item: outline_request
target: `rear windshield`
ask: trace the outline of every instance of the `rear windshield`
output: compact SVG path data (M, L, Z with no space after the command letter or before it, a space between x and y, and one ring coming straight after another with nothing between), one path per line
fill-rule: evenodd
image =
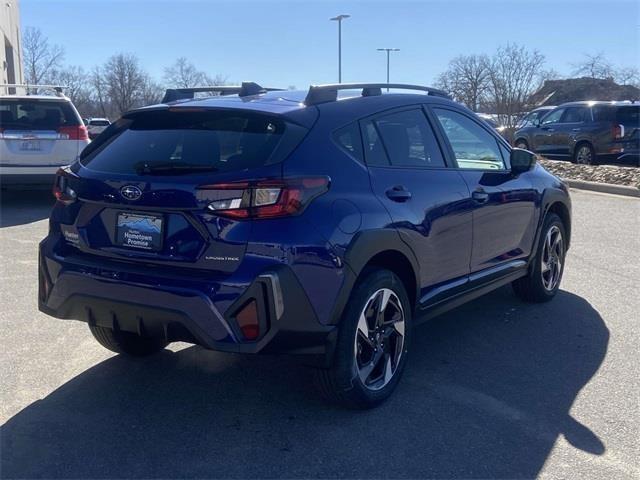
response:
M70 126L77 126L81 124L80 119L71 106L69 102L56 100L6 99L0 99L0 128L7 130L57 130L61 127Z
M616 116L617 121L623 124L632 125L639 127L640 125L640 105L636 106L626 106L618 108Z
M159 174L193 173L199 171L234 171L254 168L266 165L284 133L285 125L280 119L244 112L215 111L191 113L163 111L146 114L130 120L118 121L109 128L112 134L105 139L103 143L81 160L82 164L94 170L114 173Z
M109 126L110 124L110 122L105 120L91 120L89 123L90 126Z

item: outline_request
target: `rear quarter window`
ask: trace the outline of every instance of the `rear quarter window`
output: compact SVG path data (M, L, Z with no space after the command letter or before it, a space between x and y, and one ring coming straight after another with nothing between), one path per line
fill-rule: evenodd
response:
M334 141L345 151L360 162L364 163L364 159L361 136L358 124L354 122L335 131L333 135Z
M633 125L636 127L640 127L640 105L635 106L626 106L618 108L616 114L616 120L623 124Z
M82 123L69 102L52 100L28 99L0 99L0 127L6 130L57 130L62 127L71 126L77 126Z
M163 111L144 114L129 120L117 122L111 127L113 134L80 160L82 164L90 169L107 172L130 174L153 174L190 173L189 168L204 168L221 172L251 169L272 163L271 157L287 130L286 123L279 119L259 114L243 112L215 111L192 113Z

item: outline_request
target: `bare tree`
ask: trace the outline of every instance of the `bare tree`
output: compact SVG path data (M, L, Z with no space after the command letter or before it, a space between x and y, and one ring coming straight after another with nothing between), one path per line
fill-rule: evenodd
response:
M140 92L140 96L139 100L142 105L150 105L160 103L164 93L164 89L149 76L145 74L143 83Z
M90 78L81 66L65 66L65 67L52 73L52 81L56 84L65 86L64 92L71 100L80 113L86 116L94 115L95 106L92 96Z
M206 74L204 76L204 84L207 86L217 86L226 85L228 82L228 77L220 74L217 74L213 77Z
M614 71L614 78L617 83L623 85L632 85L636 86L640 85L640 71L635 67L623 67Z
M120 53L111 57L104 66L102 70L106 87L106 91L115 112L118 116L142 103L141 98L145 87L146 75L141 68L137 57L131 54Z
M89 75L89 82L91 86L93 99L99 109L100 112L103 117L110 117L111 111L110 104L107 97L107 86L102 67L98 66L95 66Z
M165 68L163 79L167 86L173 88L186 88L206 85L206 77L205 73L200 71L184 57L179 57L172 66Z
M603 79L612 77L614 72L612 65L605 57L603 51L595 54L584 54L585 59L581 62L573 64L574 70L574 75L585 76L596 79Z
M40 29L32 27L25 27L22 37L22 45L26 82L30 84L41 84L49 82L53 80L54 72L59 69L64 58L64 51L61 46L49 43L48 39L44 35Z
M460 55L449 62L448 69L438 77L437 84L439 87L451 93L454 98L468 106L472 110L477 111L489 87L490 72L489 69L489 58L485 55Z
M514 126L520 114L526 110L528 99L538 85L537 76L545 62L544 56L536 50L530 51L524 47L513 44L509 44L500 48L491 59L489 69L490 84L489 95L491 105L499 117L501 124L510 128Z

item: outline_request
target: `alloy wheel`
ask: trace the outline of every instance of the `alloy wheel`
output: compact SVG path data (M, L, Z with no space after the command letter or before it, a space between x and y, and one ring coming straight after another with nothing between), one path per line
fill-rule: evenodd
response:
M591 148L585 145L584 145L579 148L579 149L576 155L576 160L578 164L591 164L592 160L592 153Z
M553 291L557 286L560 280L562 271L564 250L563 240L561 230L557 225L553 225L548 231L545 238L542 254L541 264L541 271L543 286L548 291Z
M363 385L369 390L379 390L386 386L392 379L397 369L403 353L405 336L405 316L401 302L396 293L386 287L372 294L366 303L360 315L354 343L355 369Z

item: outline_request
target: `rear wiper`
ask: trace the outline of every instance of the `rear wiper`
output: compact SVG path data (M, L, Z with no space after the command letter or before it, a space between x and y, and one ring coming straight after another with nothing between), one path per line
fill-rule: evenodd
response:
M219 169L211 165L193 164L178 162L162 162L154 163L140 162L134 166L136 173L141 175L148 174L163 174L201 172L214 172Z

